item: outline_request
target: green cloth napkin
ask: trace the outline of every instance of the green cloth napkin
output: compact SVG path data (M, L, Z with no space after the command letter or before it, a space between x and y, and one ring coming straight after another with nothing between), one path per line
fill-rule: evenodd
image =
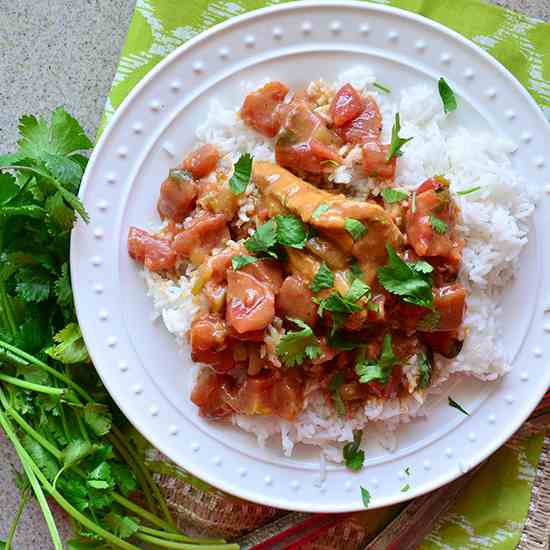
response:
M503 447L493 456L422 544L422 550L430 550L447 548L505 550L515 548L519 541L528 510L532 486L542 445L542 436L535 436L515 445ZM527 89L550 119L550 25L477 0L376 0L374 2L402 8L418 13L454 29L486 50L511 71ZM208 28L233 16L261 7L282 3L288 0L138 0L107 104L103 121L104 125L129 92L159 61L184 42Z

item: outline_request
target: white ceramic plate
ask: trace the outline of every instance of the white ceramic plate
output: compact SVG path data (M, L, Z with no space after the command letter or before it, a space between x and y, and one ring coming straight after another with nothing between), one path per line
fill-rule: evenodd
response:
M371 507L384 506L431 491L472 468L505 442L527 417L550 384L550 369L545 367L550 351L550 290L542 281L550 281L550 256L543 253L541 236L550 221L550 169L544 157L550 138L549 128L535 103L517 81L491 57L455 33L428 20L403 11L357 2L297 2L254 12L213 28L175 51L146 76L121 106L93 153L80 194L91 216L91 224L78 223L72 235L71 268L78 316L92 359L110 393L133 424L158 448L185 469L225 491L253 501L282 508L320 512L341 512L361 509L360 484L371 492ZM339 466L329 466L327 479L320 483L318 453L300 449L292 458L285 458L275 446L259 450L254 438L232 427L200 419L186 397L186 369L173 339L161 325L151 323L152 307L136 265L127 257L126 240L129 225L143 226L156 218L155 206L160 182L193 142L194 129L204 117L211 99L218 96L227 106L242 102L241 81L277 78L295 88L321 76L331 81L341 69L359 63L369 64L382 81L396 91L423 80L434 84L443 74L460 96L460 122L471 127L492 127L516 141L515 167L526 179L544 186L517 281L507 294L504 309L506 351L514 358L514 370L497 384L464 383L453 389L453 396L473 412L468 418L442 402L434 407L427 420L407 424L400 430L398 450L393 455L369 443L365 470L356 475ZM400 492L405 482L411 486L407 493Z

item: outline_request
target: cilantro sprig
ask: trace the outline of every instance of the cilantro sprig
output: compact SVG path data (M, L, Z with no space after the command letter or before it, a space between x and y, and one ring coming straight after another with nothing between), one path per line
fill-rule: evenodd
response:
M464 409L462 405L461 405L457 402L450 396L448 396L448 405L458 410L465 415L470 416L470 413Z
M448 231L448 225L444 221L432 214L429 218L430 223L436 233L443 235L444 234Z
M280 340L276 348L277 354L285 366L290 368L300 365L307 359L314 360L321 355L321 349L318 340L310 326L299 319L291 318L287 319L301 328L301 330L287 332Z
M238 270L246 266L254 263L258 261L258 258L251 256L234 256L231 261L233 270L237 271Z
M362 469L365 458L365 452L360 448L363 434L363 430L353 430L353 441L346 444L343 448L343 456L344 462L347 468L353 471L358 471Z
M232 193L236 195L239 195L245 192L250 180L252 172L252 167L253 157L247 153L240 156L238 160L234 165L234 171L229 181L229 187Z
M402 156L402 148L405 144L413 139L412 137L408 138L403 138L398 135L401 130L400 117L399 113L396 113L394 123L392 129L391 141L387 159L388 163L393 157Z
M401 202L408 199L408 191L396 188L384 188L382 192L382 196L385 203L391 204Z
M433 269L431 265L424 261L408 263L401 259L396 253L392 246L387 244L388 265L378 268L378 279L381 285L389 292L400 296L403 301L431 309L433 308L433 297L431 275Z
M336 372L331 379L327 387L330 392L332 397L332 401L337 412L339 416L343 417L347 414L347 410L344 402L341 395L340 390L341 386L344 384L345 380L344 375L340 372Z
M346 218L344 222L344 226L345 230L349 233L354 241L361 239L368 231L368 229L366 225L360 221L352 218Z
M333 287L334 283L334 274L326 264L323 261L313 279L310 287L313 292L318 292L323 289L329 289Z
M399 361L393 351L391 333L386 333L383 340L382 350L378 360L360 359L356 364L355 371L359 378L359 382L365 384L375 380L382 382L384 384L388 382L393 368Z

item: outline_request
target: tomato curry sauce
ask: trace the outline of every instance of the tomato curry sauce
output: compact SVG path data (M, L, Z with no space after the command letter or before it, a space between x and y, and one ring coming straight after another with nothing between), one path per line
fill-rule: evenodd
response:
M246 97L239 115L250 128L274 141L276 163L255 161L242 155L232 172L221 167L222 153L212 144L203 145L189 154L162 182L157 208L166 225L156 235L132 226L128 236L128 254L151 271L175 278L193 268L193 292L199 307L188 334L193 361L204 365L191 396L203 416L214 418L237 414L275 415L291 421L302 411L307 394L321 390L340 416L347 416L371 398L390 399L428 388L437 356L454 358L462 347L466 291L457 280L464 245L457 229L458 209L450 193L448 181L438 175L419 184L414 192L396 188L393 183L400 144L381 142L382 117L374 98L362 96L348 83L335 93L328 109L319 112L302 91L290 96L285 84L273 81ZM376 179L383 192L367 199L345 196L331 182L331 175L343 162L342 154L351 147L360 147L363 174ZM248 200L247 223L239 222L239 208Z

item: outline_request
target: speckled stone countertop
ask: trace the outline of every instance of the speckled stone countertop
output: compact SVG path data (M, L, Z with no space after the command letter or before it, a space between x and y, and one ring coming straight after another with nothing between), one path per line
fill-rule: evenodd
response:
M8 151L12 148L17 136L17 119L23 113L47 113L61 103L81 121L90 135L94 135L100 119L129 23L135 0L0 0L0 137L0 154ZM18 503L18 492L13 483L13 469L19 467L15 452L0 433L0 540L5 538ZM15 550L48 550L52 548L44 521L37 507L32 502L24 512L15 541ZM495 4L517 10L531 16L550 21L550 0L492 0ZM60 519L61 534L68 534L71 528Z

